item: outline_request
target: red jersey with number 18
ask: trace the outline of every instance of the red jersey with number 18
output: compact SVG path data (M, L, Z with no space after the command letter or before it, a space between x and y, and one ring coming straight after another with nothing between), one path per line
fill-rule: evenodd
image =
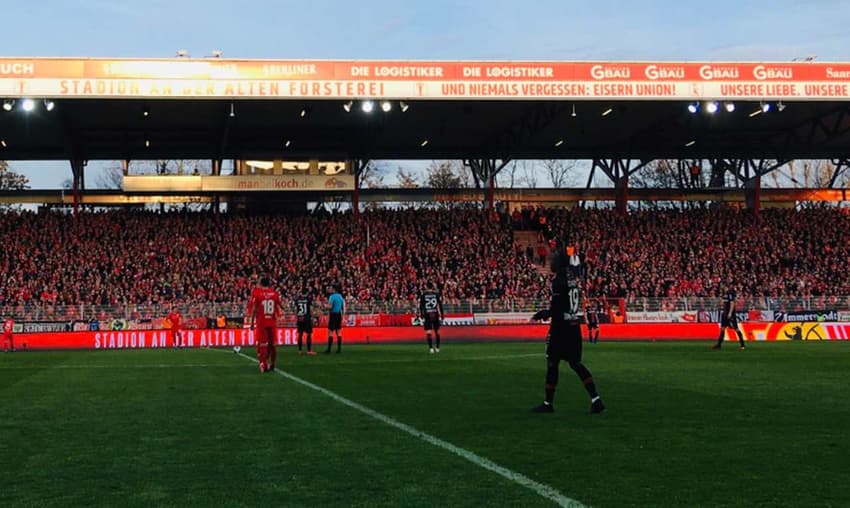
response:
M253 289L249 305L249 311L250 315L255 316L255 325L258 327L275 327L281 306L281 301L277 291L271 288L258 287Z

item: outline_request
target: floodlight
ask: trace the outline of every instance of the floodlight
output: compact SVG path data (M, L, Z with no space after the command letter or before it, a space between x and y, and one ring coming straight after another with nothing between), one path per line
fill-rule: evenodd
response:
M690 103L687 108L689 112L693 114L697 112L699 108L699 107L698 103Z
M53 110L55 108L55 104L54 101L48 99L44 99L43 102L45 110L49 112Z
M392 108L392 106L391 102L387 101L382 101L381 104L381 108L383 112L390 112Z
M374 107L374 102L370 101L365 101L361 103L361 108L364 113L370 113L373 111Z
M15 101L11 99L6 99L8 100L4 100L2 107L4 111L11 111L15 105Z
M403 101L401 101L400 103L399 101L399 106L402 113L406 112L409 108L409 104Z
M353 101L349 101L343 104L343 108L347 113L350 112L353 105Z
M731 102L726 102L724 105L725 110L730 113L734 112L735 110L735 104Z
M718 111L719 107L718 103L713 101L711 101L706 104L706 111L710 114L714 114Z
M35 107L35 101L31 99L27 98L22 101L21 106L22 110L26 112L32 112Z
M777 104L777 110L780 112L784 111L784 110L786 107L782 101L779 101Z

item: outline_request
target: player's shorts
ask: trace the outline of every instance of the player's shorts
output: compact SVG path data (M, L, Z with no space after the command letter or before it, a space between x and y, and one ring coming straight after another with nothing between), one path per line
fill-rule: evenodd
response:
M737 318L734 317L730 319L730 318L723 317L722 319L721 317L721 327L737 328L738 325Z
M440 328L440 320L437 318L431 318L426 315L423 321L424 330L427 331L433 330L434 331L438 331Z
M342 313L330 313L329 316L328 331L337 331L341 330L342 324Z
M312 319L305 319L305 320L297 322L297 333L313 333L313 328Z
M595 321L588 321L587 324L588 329L598 329L599 327L599 322L594 320Z
M276 333L276 327L270 326L264 326L255 328L255 339L257 344L272 344L273 346Z
M582 339L581 328L579 324L558 324L560 325L550 327L549 337L547 338L546 353L547 359L563 360L569 362L580 362L582 358Z

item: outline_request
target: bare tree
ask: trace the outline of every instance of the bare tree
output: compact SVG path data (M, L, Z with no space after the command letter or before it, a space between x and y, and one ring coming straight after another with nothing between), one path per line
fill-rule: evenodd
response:
M629 185L636 188L660 188L671 189L669 188L682 189L687 185L679 170L679 161L662 159L653 161L644 166L635 173L629 176ZM677 204L675 203L652 200L643 204L651 208L668 208Z
M95 182L98 188L109 189L121 189L123 186L123 170L120 163L110 163L108 166L104 167L101 173L97 177Z
M397 178L399 187L406 189L418 188L419 184L417 179L415 175L410 171L405 170L402 166L397 169Z
M384 187L384 174L386 170L385 166L372 160L369 160L356 176L358 179L358 188L379 188Z
M522 176L522 180L527 188L537 188L538 180L538 169L534 161L523 160L519 162L520 169Z
M542 165L545 169L554 188L561 188L566 187L570 184L574 183L574 175L576 166L576 162L571 160L556 159L542 160Z
M464 188L468 187L468 182L457 161L445 160L441 161L433 161L426 169L427 177L426 182L429 187L440 189L451 189Z
M0 160L0 190L25 190L30 188L28 177L11 170L8 161Z
M8 161L0 160L0 190L25 190L30 188L29 184L29 180L27 176L15 172L10 169ZM14 207L11 205L4 205L0 204L0 209L10 208Z
M520 179L518 175L518 165L517 161L510 161L496 176L496 185L503 188L515 188L518 184Z

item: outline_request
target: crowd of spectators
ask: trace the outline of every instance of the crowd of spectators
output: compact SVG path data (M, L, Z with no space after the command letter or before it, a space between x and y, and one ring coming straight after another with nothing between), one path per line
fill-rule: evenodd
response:
M637 296L664 297L698 296L719 297L730 288L745 297L796 298L850 295L850 273L847 269L850 247L846 234L850 229L850 216L847 209L827 207L802 209L764 209L756 216L751 211L726 208L636 211L622 217L612 210L548 210L549 225L555 231L562 231L586 256L589 268L588 294L628 298Z
M244 302L261 274L270 274L285 297L292 297L304 286L321 297L331 282L342 283L348 302L413 301L427 280L439 283L446 303L475 300L525 301L548 297L546 270L538 267L543 238L534 246L515 244L513 230L548 228L577 246L589 265L587 288L589 296L632 297L718 296L730 286L743 296L796 297L850 294L850 245L845 236L850 229L850 217L843 209L765 210L757 217L746 211L723 209L637 211L623 217L608 209L573 210L528 208L499 218L475 209L367 210L358 219L347 213L318 216L247 216L123 211L81 213L76 217L61 213L7 212L0 214L0 307L26 304L97 305Z
M423 210L389 211L365 211L357 220L350 213L316 216L240 216L197 214L164 214L130 211L83 213L76 217L59 213L5 213L0 218L3 247L0 253L0 307L32 303L56 305L120 305L126 303L149 305L200 302L244 302L261 274L269 274L285 297L294 297L303 286L321 297L331 282L341 283L350 303L377 301L414 301L427 279L441 284L445 303L471 299L534 298L545 288L545 277L512 248L511 225L478 210Z

